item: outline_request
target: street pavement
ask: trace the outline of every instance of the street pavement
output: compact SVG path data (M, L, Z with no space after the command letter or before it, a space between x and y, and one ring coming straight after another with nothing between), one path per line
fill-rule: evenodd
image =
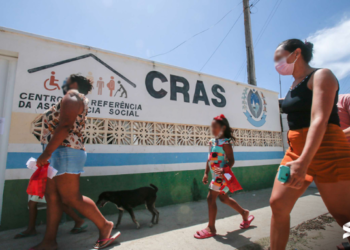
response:
M243 207L249 209L255 217L251 227L245 230L239 228L242 218L238 213L218 200L217 233L217 237L201 240L195 239L193 236L196 231L205 228L208 218L208 214L206 201L192 202L158 208L160 215L159 224L149 227L151 215L145 208L135 210L135 216L141 225L141 229L136 229L136 225L132 221L129 215L125 212L120 226L112 232L120 231L121 235L113 245L104 249L152 250L165 249L169 250L190 249L221 249L237 249L247 245L254 246L256 241L269 236L271 212L269 205L269 199L272 189L266 189L258 191L244 192L232 195ZM291 227L328 212L316 188L309 188L296 204L291 215ZM72 235L68 232L73 226L73 222L67 222L60 226L58 236L59 249L70 250L81 250L92 249L98 235L97 228L88 220L89 227L87 231L77 235ZM1 249L12 250L26 250L39 243L43 236L45 229L45 225L37 226L38 235L33 237L15 240L13 239L14 235L24 230L24 228L0 232ZM324 233L322 246L328 246L332 249L342 241L342 229L334 223L334 227L328 227ZM116 214L107 216L108 220L117 221L118 212L116 208ZM322 249L314 245L306 249ZM328 232L333 237L327 237ZM113 206L111 203L106 206Z

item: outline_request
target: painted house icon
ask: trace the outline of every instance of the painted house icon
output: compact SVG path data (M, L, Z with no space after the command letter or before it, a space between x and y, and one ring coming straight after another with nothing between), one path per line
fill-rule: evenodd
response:
M46 69L54 67L68 63L84 59L90 57L91 57L104 66L110 70L128 83L135 88L136 88L136 84L131 81L127 78L114 69L99 58L93 54L89 53L81 56L68 59L49 64L34 68L28 70L29 73L33 73Z

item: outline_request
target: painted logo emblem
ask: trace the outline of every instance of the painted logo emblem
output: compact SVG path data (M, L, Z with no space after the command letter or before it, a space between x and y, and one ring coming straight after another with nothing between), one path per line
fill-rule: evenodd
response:
M242 106L243 112L247 119L252 125L256 127L260 127L264 125L266 121L267 112L266 107L267 103L266 102L265 97L262 92L254 89L246 88L245 88L242 94Z

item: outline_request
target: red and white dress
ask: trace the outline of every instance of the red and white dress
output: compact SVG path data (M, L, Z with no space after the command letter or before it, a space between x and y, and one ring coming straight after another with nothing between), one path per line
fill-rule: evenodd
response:
M232 146L231 139L225 138L223 139L211 139L209 142L209 150L208 163L211 171L212 179L209 185L209 189L220 192L225 193L229 191L234 192L242 189L242 188L228 165L228 161L226 157L225 152L222 145L228 144ZM215 168L224 168L224 174L219 175L214 172Z

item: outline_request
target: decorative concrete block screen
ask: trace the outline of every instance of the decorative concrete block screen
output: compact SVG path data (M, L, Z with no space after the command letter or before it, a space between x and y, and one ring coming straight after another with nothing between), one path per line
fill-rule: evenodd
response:
M150 145L173 146L207 146L208 142L211 138L210 126L203 126L183 124L152 122L124 120L95 118L87 118L84 134L86 144L129 145ZM263 147L282 147L282 137L281 132L264 131L260 130L242 129L233 128L233 132L236 139L234 146L246 146L250 147L254 146ZM41 116L32 123L32 132L39 140L43 126Z

